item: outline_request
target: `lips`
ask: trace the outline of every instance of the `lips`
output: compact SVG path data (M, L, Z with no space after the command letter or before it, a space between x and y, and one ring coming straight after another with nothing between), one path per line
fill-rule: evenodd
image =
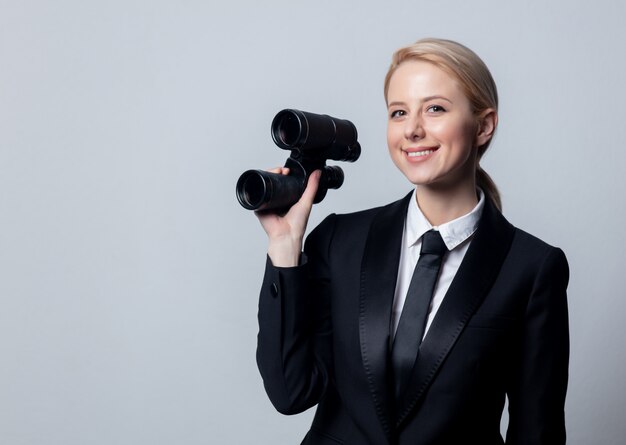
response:
M418 147L412 148L403 149L409 159L416 160L427 157L436 151L440 147Z

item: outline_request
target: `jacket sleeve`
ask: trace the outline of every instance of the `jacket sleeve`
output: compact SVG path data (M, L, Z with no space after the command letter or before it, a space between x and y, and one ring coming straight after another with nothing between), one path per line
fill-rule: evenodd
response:
M566 442L564 407L568 377L569 343L568 313L566 291L569 278L568 264L564 254L560 249L551 248L544 259L533 285L527 307L518 351L514 359L512 377L508 387L509 409L509 422L506 444L558 445Z
M260 295L258 316L259 328L257 347L257 363L267 393L272 403L278 411L284 414L297 414L317 404L323 395L330 379L329 371L332 367L332 357L329 284L330 276L328 254L334 227L335 215L330 215L307 238L301 266L291 268L275 268L268 257Z

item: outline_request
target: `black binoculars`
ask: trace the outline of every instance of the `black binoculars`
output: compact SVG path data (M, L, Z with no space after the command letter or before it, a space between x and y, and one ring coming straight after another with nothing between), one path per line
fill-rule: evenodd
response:
M316 170L321 170L320 181L314 203L321 203L329 188L337 189L343 184L344 176L341 167L325 165L328 159L340 161L354 162L359 158L361 149L357 139L357 129L350 121L335 118L327 115L320 115L293 109L285 109L276 114L272 122L271 129L272 138L277 146L292 151L284 166L290 169L288 176L259 170L247 170L237 180L236 191L237 199L244 208L251 210L273 210L279 212L286 211L300 199L306 187L309 176Z

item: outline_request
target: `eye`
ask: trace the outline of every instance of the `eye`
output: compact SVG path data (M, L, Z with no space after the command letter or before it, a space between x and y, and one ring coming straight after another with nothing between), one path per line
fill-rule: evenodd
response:
M426 111L430 113L441 113L446 111L442 106L438 105L431 105L427 107Z
M400 109L401 110L397 110L391 111L390 116L390 118L396 118L401 117L406 115L406 113L405 111Z

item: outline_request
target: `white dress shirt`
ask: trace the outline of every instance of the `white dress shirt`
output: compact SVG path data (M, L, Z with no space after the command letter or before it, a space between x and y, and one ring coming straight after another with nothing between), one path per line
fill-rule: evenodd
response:
M436 283L428 315L427 323L424 332L424 338L466 253L481 216L484 206L484 192L478 188L479 196L479 202L471 212L437 227L431 225L419 208L414 191L409 204L403 233L398 274L394 298L392 317L394 336L396 331L414 270L420 255L422 235L432 229L438 230L441 234L448 251L444 256L438 279Z

